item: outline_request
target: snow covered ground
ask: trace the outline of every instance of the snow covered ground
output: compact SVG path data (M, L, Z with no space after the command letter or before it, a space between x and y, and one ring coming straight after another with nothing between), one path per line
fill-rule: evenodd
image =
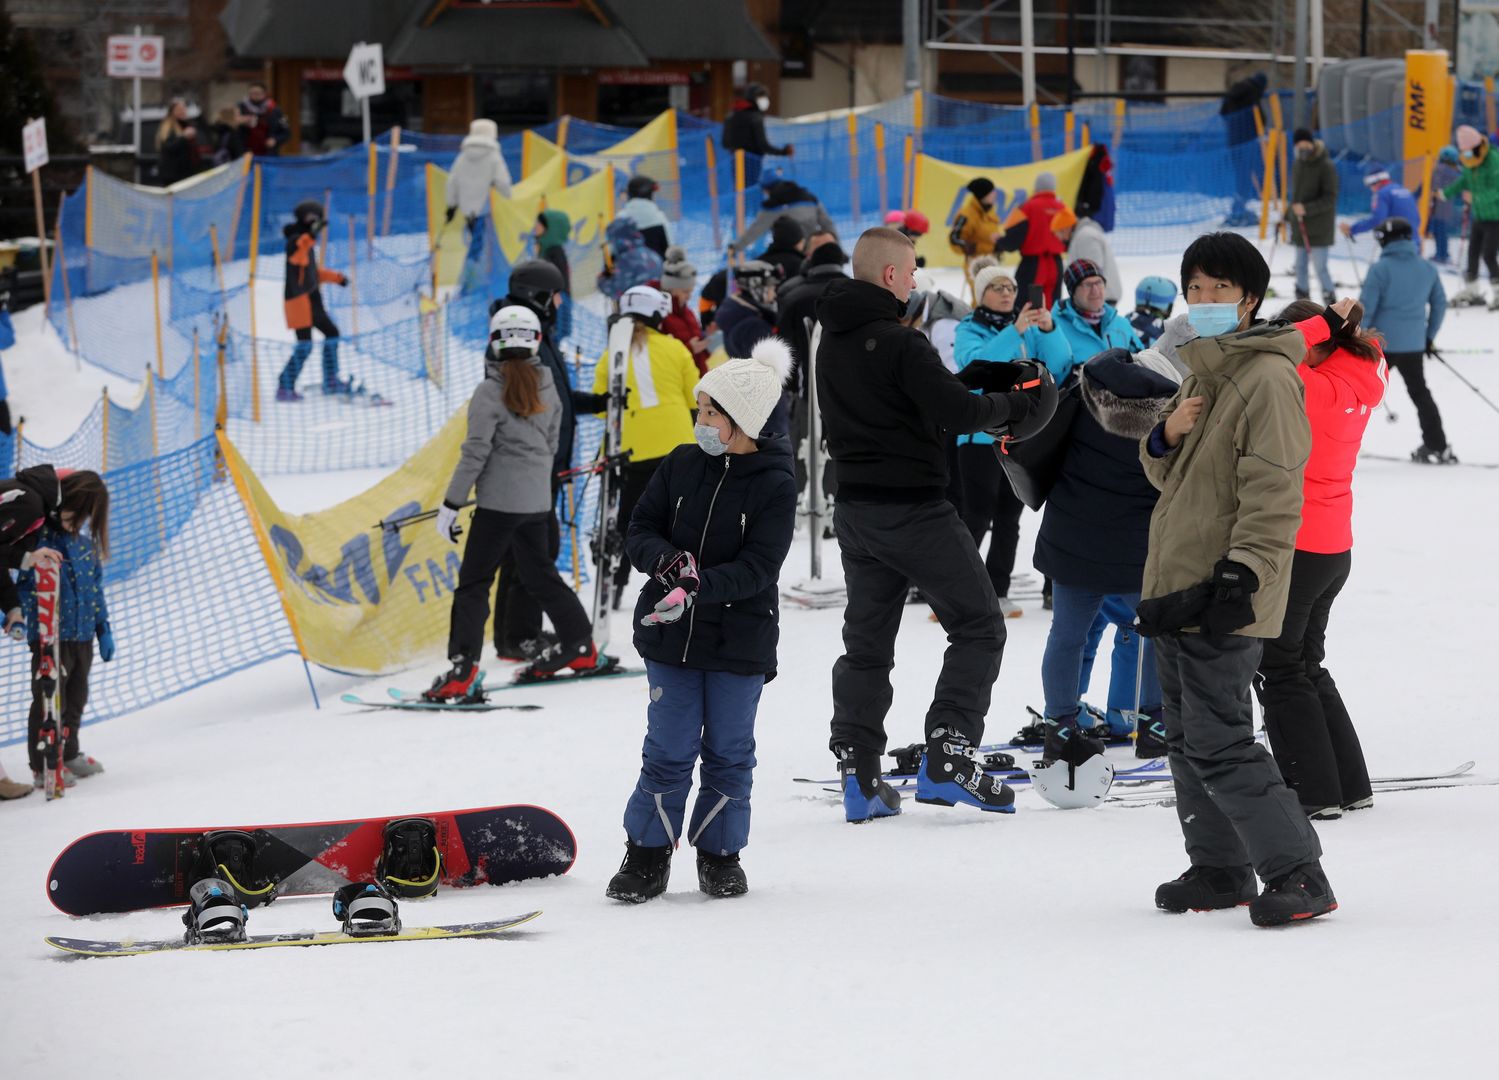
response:
M324 708L314 710L300 663L282 659L84 733L84 746L109 768L50 806L38 796L0 806L0 965L9 987L0 1016L0 1069L7 1076L182 1078L217 1069L272 1069L276 1075L729 1077L995 1074L1022 1077L1251 1077L1284 1070L1319 1077L1483 1076L1493 1069L1499 961L1491 898L1499 894L1499 786L1379 795L1374 809L1319 827L1340 911L1302 927L1256 931L1243 911L1173 917L1152 908L1154 886L1186 868L1175 814L1158 806L1057 812L1022 788L1013 818L912 804L896 819L850 828L835 800L790 778L828 774L829 669L840 650L840 611L782 612L782 672L762 699L747 898L711 902L697 892L691 850L680 851L669 896L638 909L609 903L602 892L622 853L621 810L635 779L647 694L641 679L514 692L542 712L446 716L356 713L336 700L344 689L380 694L390 682L314 673ZM42 935L171 937L181 931L176 909L72 921L48 903L43 885L53 856L78 834L105 828L262 823L425 811L508 802L539 802L565 817L579 837L578 865L562 879L452 892L402 906L408 924L462 922L542 909L543 917L507 940L65 961L41 943ZM1499 778L1499 730L1491 717L1499 470L1365 460L1357 473L1354 576L1334 611L1328 654L1376 775L1475 761L1480 775ZM892 746L916 741L945 640L923 609L909 608L901 636L889 728ZM990 738L1007 738L1040 700L1039 663L1049 617L1029 601L1011 632L990 715ZM1457 453L1466 461L1499 463L1499 417L1435 363L1427 371ZM1499 401L1499 356L1492 349L1499 316L1467 310L1452 316L1438 341L1461 373ZM1402 458L1419 442L1413 410L1397 377L1389 401L1398 421L1373 418L1364 449ZM373 473L278 480L273 492L299 511L341 499ZM332 926L325 898L290 898L250 915L257 932ZM1172 260L1124 260L1124 273L1177 275ZM1026 515L1020 562L1025 569L1039 516ZM806 576L802 537L782 579ZM619 615L612 633L630 661L628 618ZM13 776L23 771L19 746L0 751Z

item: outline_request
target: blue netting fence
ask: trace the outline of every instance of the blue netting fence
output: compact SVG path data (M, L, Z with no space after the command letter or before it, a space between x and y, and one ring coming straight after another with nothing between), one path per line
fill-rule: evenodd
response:
M237 492L219 462L216 440L211 435L179 450L105 474L111 494L111 557L104 565L105 591L117 648L114 661L93 665L86 723L125 714L296 649L284 612ZM24 741L31 700L30 650L7 640L0 652L0 746Z

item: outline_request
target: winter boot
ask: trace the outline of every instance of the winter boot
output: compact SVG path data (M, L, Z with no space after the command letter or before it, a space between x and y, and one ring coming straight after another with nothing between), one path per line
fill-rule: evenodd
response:
M933 730L928 738L927 752L918 774L916 800L922 803L952 806L960 803L991 812L1014 813L1014 791L1001 780L984 772L982 761L967 738L959 733L940 727Z
M1360 810L1370 808L1374 805L1374 800L1372 795L1342 805L1342 809L1345 813L1349 813Z
M90 777L103 772L105 768L97 760L86 754L81 753L70 759L65 759L64 764L67 770L80 779Z
M609 898L630 903L643 903L664 893L669 880L672 850L670 846L649 847L637 845L627 840L627 852L619 870L609 882L605 893Z
M1343 813L1341 805L1333 805L1324 807L1302 806L1310 821L1327 821L1340 819Z
M0 800L12 800L25 797L33 791L34 787L23 782L14 781L0 774Z
M1466 283L1462 289L1451 297L1450 303L1454 306L1460 307L1471 306L1483 306L1486 302L1485 294L1476 281Z
M1168 752L1162 707L1144 710L1137 714L1134 756L1140 759L1150 759L1165 756Z
M436 827L429 818L404 818L388 820L383 829L383 850L377 862L375 876L379 885L393 895L408 899L419 899L435 894L439 883L442 859L438 848Z
M1250 917L1254 925L1263 927L1276 926L1309 919L1335 911L1338 906L1329 883L1318 861L1297 867L1289 873L1268 882L1264 891L1250 903Z
M275 396L276 402L299 402L303 400L303 396L293 388L282 387L277 389Z
M1077 713L1072 716L1046 720L1046 731L1042 753L1042 761L1046 764L1059 760L1079 763L1094 755L1104 753L1105 748L1103 742L1091 733L1092 729L1082 729L1077 726Z
M697 871L700 891L713 898L725 898L743 895L748 891L747 879L740 863L740 858L737 852L722 856L699 851L697 858Z
M566 645L557 642L545 647L524 671L523 675L528 678L551 676L564 669L585 672L604 666L593 642L590 638Z
M466 655L460 654L449 658L452 665L449 671L437 677L430 688L422 694L423 699L430 702L461 701L472 697L480 688L481 680L477 663Z
M1155 895L1155 904L1159 909L1178 914L1188 911L1204 911L1231 908L1256 901L1256 879L1251 867L1224 867L1193 866L1176 880L1159 885Z
M859 751L851 747L840 747L837 751L846 822L863 823L879 817L892 816L900 813L901 796L881 778L880 756L871 751Z
M237 897L233 886L221 879L207 878L193 884L189 891L190 907L183 913L183 922L186 927L184 939L189 944L226 943L239 942L245 939L244 925L247 919L247 908Z
M1007 619L1022 617L1024 613L1020 605L1006 596L1001 596L998 601L1001 615Z
M1425 464L1457 464L1458 461L1450 446L1439 449L1431 448L1424 444L1411 453L1411 460L1416 463Z
M559 643L556 635L550 631L542 630L536 636L524 639L516 644L514 653L509 655L517 655L525 661L532 661L537 659L549 648Z

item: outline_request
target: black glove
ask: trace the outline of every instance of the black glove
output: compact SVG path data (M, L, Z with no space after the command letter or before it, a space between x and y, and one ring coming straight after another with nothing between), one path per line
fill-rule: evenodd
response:
M992 393L984 395L991 399L999 399L1006 403L1006 416L994 427L986 429L986 433L999 437L1007 436L1014 426L1039 409L1040 401L1036 395L1028 391L1013 391L1005 393Z
M676 551L664 554L658 558L652 574L655 580L668 590L679 586L689 595L695 594L699 586L699 576L695 560L689 551Z
M587 413L604 413L608 408L610 395L606 393L592 393L575 390L572 394L572 401L575 411ZM624 389L624 400L621 408L628 408L630 393L630 389L627 385Z
M1433 340L1427 340L1424 351L1424 357L1436 359L1438 354Z
M1202 615L1201 628L1205 633L1216 636L1226 636L1256 621L1251 599L1261 584L1254 572L1240 563L1227 559L1221 559L1215 564L1211 582L1212 596Z
M456 206L449 206L446 211L445 218L445 223L451 223L455 216L456 212Z

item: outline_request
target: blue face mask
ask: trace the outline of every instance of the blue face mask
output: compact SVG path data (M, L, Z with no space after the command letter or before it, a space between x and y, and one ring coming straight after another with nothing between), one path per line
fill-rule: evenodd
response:
M1187 310L1189 324L1201 338L1209 338L1232 332L1237 329L1240 321L1239 303L1202 303L1190 305Z
M714 426L698 424L694 426L694 435L697 443L704 452L714 457L721 456L727 452L728 447L722 440L719 430Z

